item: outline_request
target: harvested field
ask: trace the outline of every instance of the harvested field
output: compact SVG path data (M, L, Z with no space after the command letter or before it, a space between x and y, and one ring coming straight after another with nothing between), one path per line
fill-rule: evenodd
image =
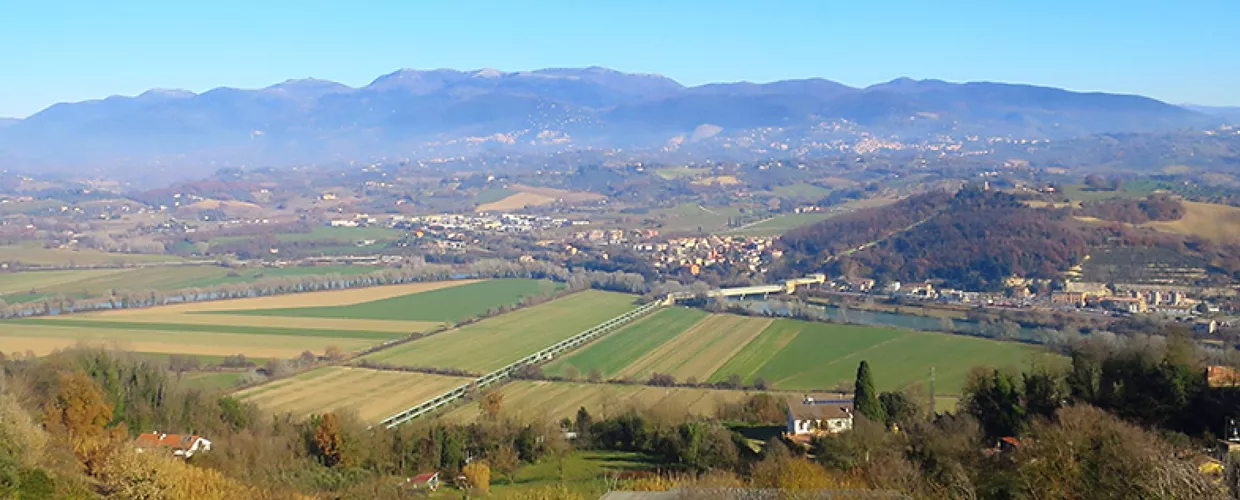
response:
M1240 208L1217 204L1183 201L1185 209L1185 214L1181 219L1173 221L1158 221L1146 223L1145 227L1150 227L1160 231L1199 237L1222 244L1240 244Z
M228 312L238 315L283 316L302 318L327 318L420 321L430 321L456 323L466 319L479 316L497 307L517 305L526 297L546 294L554 290L557 285L551 281L526 279L500 279L463 284L459 286L374 300L361 303L346 305L270 309L232 310Z
M772 319L746 317L727 314L709 316L658 348L637 359L618 373L619 377L643 380L655 373L670 374L679 381L695 378L700 381L705 381L730 359L760 334L772 323Z
M55 350L71 347L83 343L136 352L155 353L170 353L223 356L241 353L248 357L265 358L292 358L307 350L321 354L327 346L334 345L346 351L356 351L377 343L376 339L329 337L312 337L234 333L195 332L64 326L47 326L29 322L6 322L0 333L0 349L7 353L31 351L38 355L45 355Z
M585 191L574 191L545 187L538 187L518 184L510 187L512 189L521 192L534 194L555 199L564 201L566 203L580 203L601 200L607 198L601 194Z
M633 295L588 290L546 303L490 318L452 330L371 354L366 357L368 361L415 367L455 368L475 373L483 373L496 369L635 308Z
M554 421L573 416L579 408L584 407L597 418L619 415L629 410L653 411L676 417L688 415L713 416L722 404L744 400L752 392L690 388L667 388L636 385L603 384L539 381L514 381L499 388L503 396L502 414L525 419L537 419L543 421ZM467 422L476 419L479 415L477 403L467 403L454 409L440 417L450 421Z
M550 204L555 202L556 198L525 192L519 192L494 202L480 204L477 208L477 212L496 212L515 211L530 206L538 206Z
M298 308L321 307L350 305L459 286L480 281L478 280L456 280L452 281L426 282L397 285L291 294L252 298L203 302L165 306L142 310L169 313L205 312L212 311L244 311L256 309ZM96 313L100 316L137 314L141 311L127 310L119 310Z
M549 375L564 376L567 368L573 367L582 377L597 369L601 376L608 379L616 377L626 366L674 338L706 317L707 313L697 309L681 307L673 307L660 310L563 357L556 360L544 367L544 372Z
M724 380L734 374L739 375L749 384L761 377L770 387L783 390L846 389L852 386L859 361L867 360L872 368L877 389L881 391L897 390L924 383L932 366L936 369L936 390L942 394L959 394L969 371L976 366L1024 368L1035 362L1057 363L1063 359L1032 346L965 336L861 326L818 323L781 319L776 321L710 377L712 381Z
M57 321L94 321L98 320L131 323L173 323L185 326L214 326L218 325L242 327L323 330L339 330L381 332L400 334L430 331L443 323L430 321L406 321L328 318L307 318L229 314L189 314L163 311L164 307L138 310L124 311L133 313L127 315L103 316L99 313L76 314L59 317Z
M254 403L266 411L277 414L290 413L297 418L333 411L351 411L364 421L377 422L389 416L463 384L469 383L470 379L407 372L385 371L333 366L321 368L295 376L244 390L234 394L241 400Z

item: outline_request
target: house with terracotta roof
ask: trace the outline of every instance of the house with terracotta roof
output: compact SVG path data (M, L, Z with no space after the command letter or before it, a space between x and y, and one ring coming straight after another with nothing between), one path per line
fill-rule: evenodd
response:
M135 446L139 451L154 450L171 451L174 456L185 458L189 458L196 454L210 451L211 447L210 441L198 435L178 434L171 434L153 432L140 434L135 441Z
M440 487L439 472L434 472L432 473L427 473L419 474L411 478L407 479L407 483L411 488L422 490L435 491Z

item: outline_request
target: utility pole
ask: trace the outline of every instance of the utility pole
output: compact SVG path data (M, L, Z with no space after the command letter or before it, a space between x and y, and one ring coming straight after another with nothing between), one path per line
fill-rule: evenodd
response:
M929 405L930 415L934 417L935 413L935 367L930 367L929 382Z

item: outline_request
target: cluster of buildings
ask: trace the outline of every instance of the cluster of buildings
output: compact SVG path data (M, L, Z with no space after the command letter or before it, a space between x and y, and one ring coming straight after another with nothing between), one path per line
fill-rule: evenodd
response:
M753 272L763 272L769 263L783 255L782 251L774 247L774 239L769 237L743 236L726 236L712 235L708 236L676 238L661 242L647 242L633 245L633 250L651 261L654 267L671 272L684 271L694 275L713 267L741 268Z
M488 214L467 215L463 214L448 214L406 217L394 221L393 227L400 229L419 230L432 233L459 232L523 233L538 230L547 230L567 227L588 225L591 221L531 215L502 213L494 215Z
M579 231L574 234L574 239L602 245L621 245L633 241L641 241L650 239L658 236L659 231L651 229L634 230L616 229L595 229L587 231Z

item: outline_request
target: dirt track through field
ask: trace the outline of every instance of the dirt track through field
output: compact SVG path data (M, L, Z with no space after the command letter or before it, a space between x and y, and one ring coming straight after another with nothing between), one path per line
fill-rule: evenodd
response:
M729 359L760 334L772 323L772 319L751 318L733 315L720 314L708 317L657 349L640 358L620 372L620 378L634 378L640 380L654 373L670 374L680 382L692 377L704 382Z

